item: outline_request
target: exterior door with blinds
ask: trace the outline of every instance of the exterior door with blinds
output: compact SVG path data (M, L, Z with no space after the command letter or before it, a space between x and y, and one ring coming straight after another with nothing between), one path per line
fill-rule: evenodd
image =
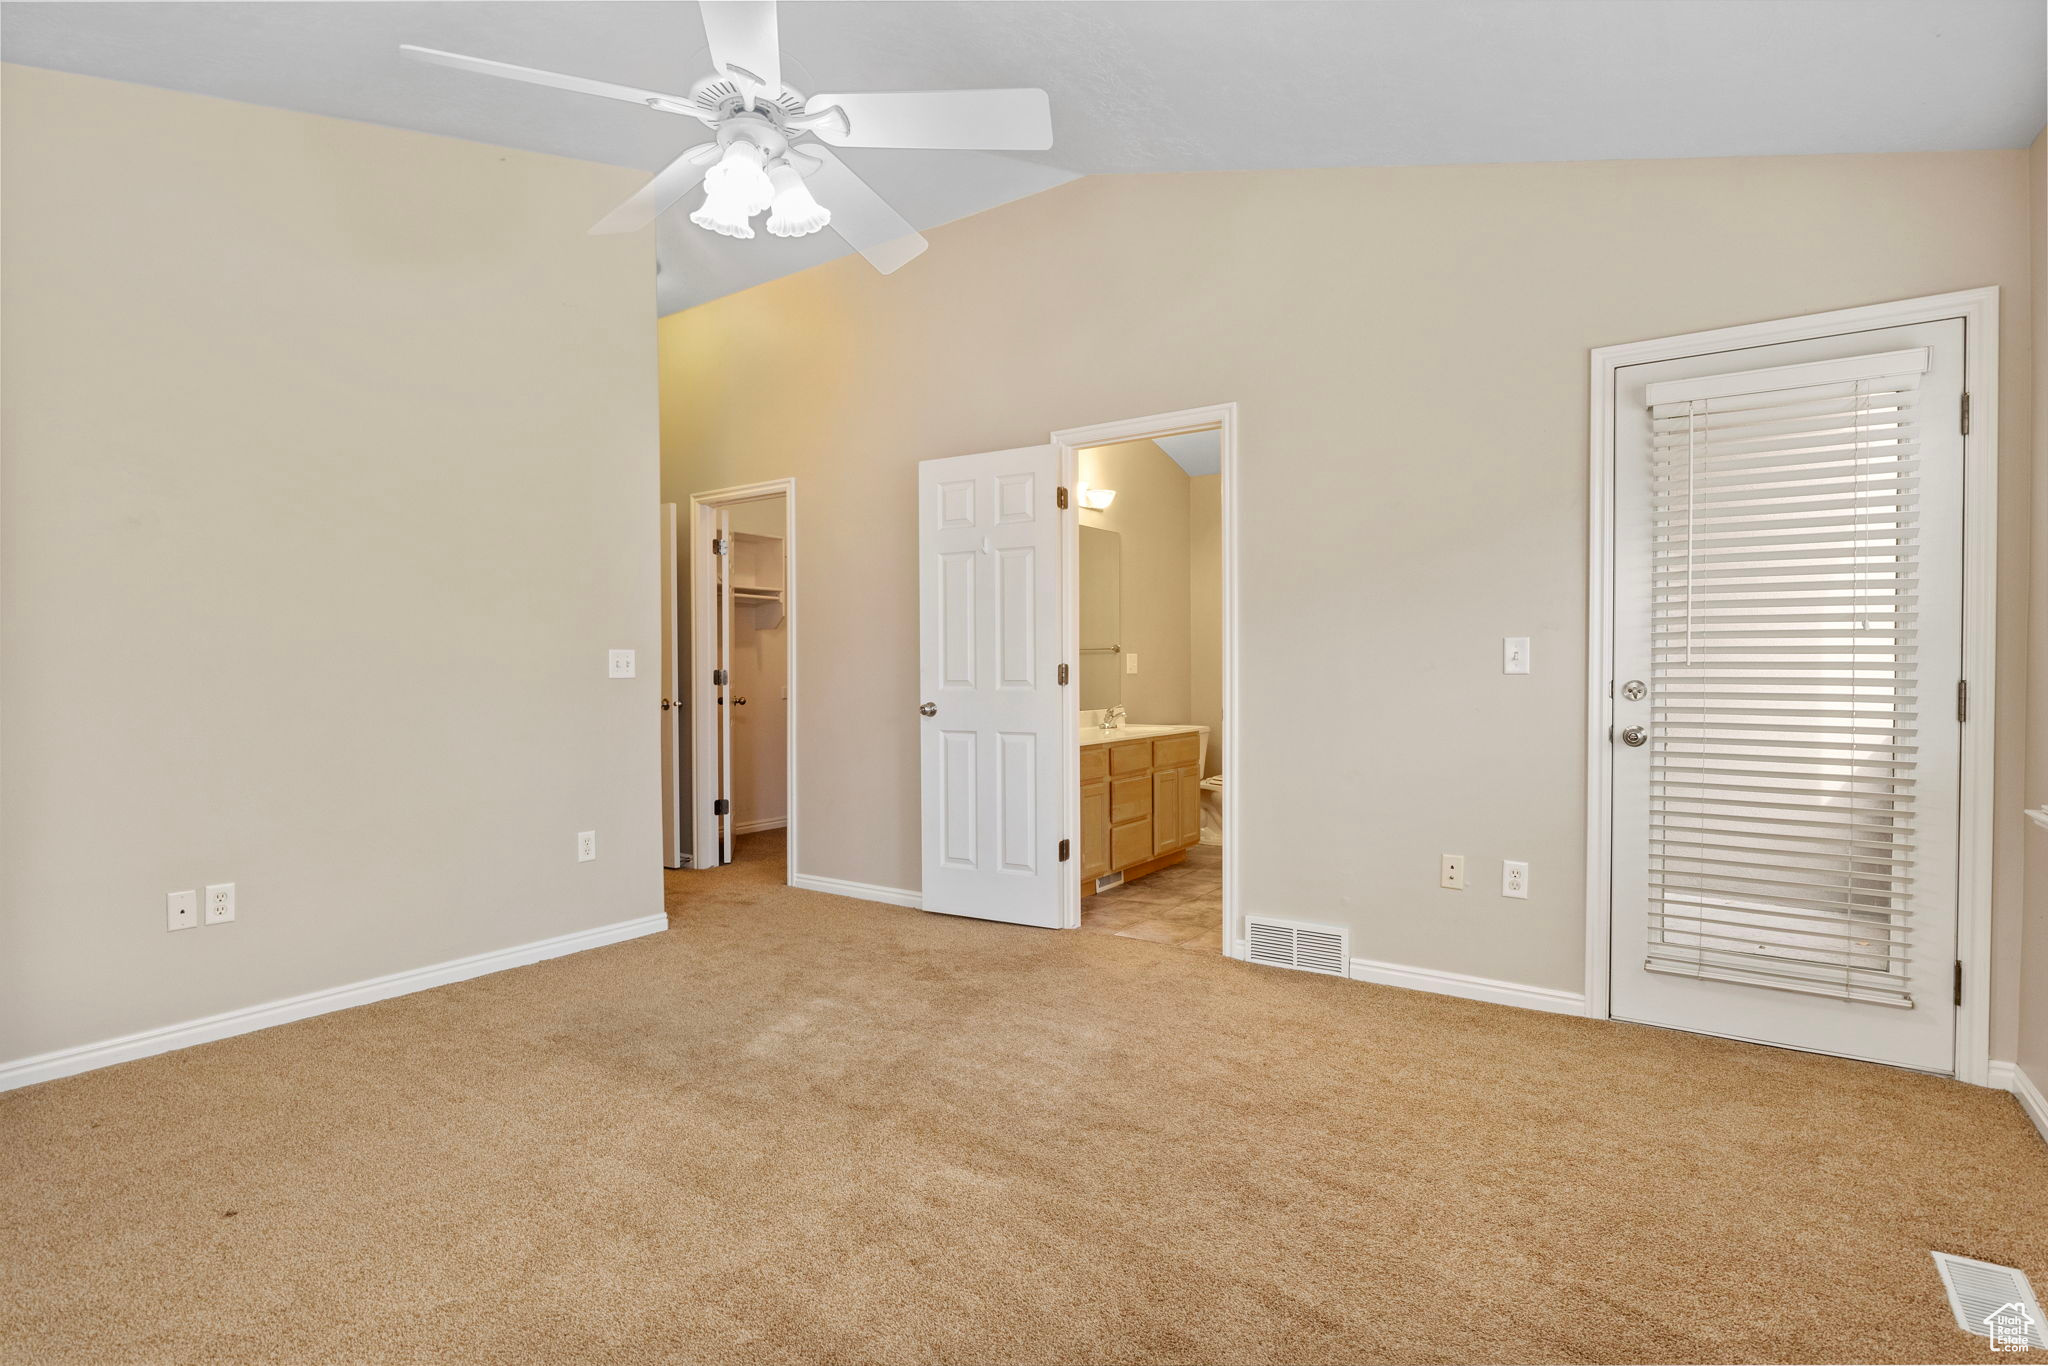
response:
M1614 897L1609 987L1614 1017L1942 1072L1954 1070L1963 528L1962 391L1964 324L1954 319L1621 368L1616 377L1613 729Z

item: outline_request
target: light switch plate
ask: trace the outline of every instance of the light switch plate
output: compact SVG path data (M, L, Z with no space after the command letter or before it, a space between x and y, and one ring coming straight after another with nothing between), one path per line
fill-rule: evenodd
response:
M609 676L614 679L636 677L636 664L635 651L631 649L614 649L609 652Z
M1508 674L1530 674L1530 639L1526 637L1506 637L1503 642L1503 673Z
M1501 896L1510 898L1527 899L1529 882L1529 864L1525 861L1503 861L1503 870Z
M196 889L167 893L167 930L174 931L196 927L199 923L199 901Z
M1138 657L1134 652L1125 654L1125 674L1134 675L1139 672Z

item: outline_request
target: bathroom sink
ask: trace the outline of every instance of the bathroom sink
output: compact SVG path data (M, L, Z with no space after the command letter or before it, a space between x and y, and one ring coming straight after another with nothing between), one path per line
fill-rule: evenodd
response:
M1085 745L1126 739L1130 740L1150 738L1171 733L1196 733L1201 728L1191 725L1127 724L1108 730L1085 725L1079 732L1081 743Z

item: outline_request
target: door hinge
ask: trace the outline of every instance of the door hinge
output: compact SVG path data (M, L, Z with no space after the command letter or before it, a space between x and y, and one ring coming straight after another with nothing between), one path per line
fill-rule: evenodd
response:
M729 814L731 809L730 799L724 798L719 798L714 800L714 815L721 816Z
M1968 686L1966 680L1959 680L1957 687L1957 721L1962 722L1968 721Z
M1058 851L1058 858L1060 862L1065 862L1070 860L1070 840L1064 838L1059 842Z
M1063 486L1058 486L1056 493L1056 506L1060 509L1065 509L1069 507L1069 490Z
M1068 685L1069 681L1069 665L1063 663L1058 666L1058 684L1062 686Z
M1971 397L1967 390L1961 395L1960 408L1960 433L1966 436L1970 433Z
M714 537L711 543L711 552L714 556L727 554L727 541L721 537Z
M1964 971L1962 961L1956 960L1954 970L1954 986L1953 1005L1960 1007L1963 1003L1963 985Z
M714 686L726 686L729 681L728 671L724 669L713 669L712 674L712 682Z

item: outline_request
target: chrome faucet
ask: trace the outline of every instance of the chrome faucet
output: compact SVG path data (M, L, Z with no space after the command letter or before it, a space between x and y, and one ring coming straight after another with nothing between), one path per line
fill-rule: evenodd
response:
M1120 727L1127 715L1125 707L1121 703L1105 709L1100 727L1105 731L1113 730Z

